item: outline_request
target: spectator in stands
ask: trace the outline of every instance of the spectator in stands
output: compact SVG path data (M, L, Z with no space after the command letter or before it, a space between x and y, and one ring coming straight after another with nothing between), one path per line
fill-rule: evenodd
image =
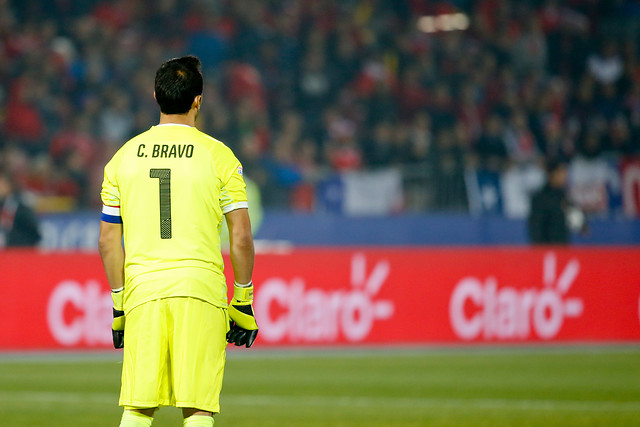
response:
M512 112L505 130L503 138L510 160L517 164L533 163L538 160L540 154L537 142L529 127L527 116L523 110L518 109Z
M552 244L563 245L570 244L571 230L585 230L586 225L583 213L570 206L566 193L568 170L567 164L561 161L551 160L546 164L546 184L532 196L528 227L530 241L534 244Z
M617 44L612 40L607 40L602 43L599 51L590 55L587 60L587 67L589 72L598 83L606 85L616 83L622 77L624 69L624 64L622 59L618 52Z
M330 109L325 116L325 125L327 129L327 138L324 142L325 155L328 162L335 171L350 171L359 169L362 165L363 161L362 151L356 140L357 127L355 121L350 117L337 109Z
M12 178L9 173L0 166L0 249L4 247L25 247L37 245L41 237L36 216L34 212L24 199L21 193L14 183Z
M485 129L475 143L475 150L478 157L480 168L494 171L498 171L503 169L506 163L507 157L507 150L503 136L503 122L501 117L497 114L492 114L489 118Z
M416 114L409 129L409 140L410 142L408 162L418 164L426 162L430 152L433 141L432 123L431 120L430 115L425 112Z
M521 73L531 72L542 73L545 68L547 60L547 40L545 36L542 32L540 26L537 16L534 15L528 18L524 30L513 46L512 59L517 70Z
M24 75L20 78L15 80L10 90L8 103L4 120L4 132L7 137L17 141L22 146L30 153L36 154L47 150L44 144L45 128L41 113L38 107L38 99L34 87L37 77Z
M376 123L373 129L369 132L370 136L364 143L364 156L367 167L379 167L388 164L389 159L394 156L393 137L393 124L388 121L381 121Z
M99 117L100 134L107 145L112 145L118 147L125 141L126 141L133 135L134 125L134 118L131 112L130 98L126 92L114 87L108 89L107 100L107 104L103 109Z
M454 128L449 127L442 128L435 134L433 148L431 151L431 156L432 160L429 166L432 171L436 184L433 189L433 208L440 210L463 210L466 206L466 197L464 179L464 153L461 145L458 140L458 136Z

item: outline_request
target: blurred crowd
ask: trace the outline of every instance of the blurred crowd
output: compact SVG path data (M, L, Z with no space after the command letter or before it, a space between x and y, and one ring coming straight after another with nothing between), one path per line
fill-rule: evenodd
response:
M265 206L311 209L313 184L327 173L395 166L459 173L469 167L499 171L516 164L538 163L546 159L627 155L640 152L640 70L638 36L640 5L636 0L321 0L119 0L97 1L51 0L0 0L0 160L23 189L45 201L40 210L98 207L103 164L127 139L156 123L159 115L152 93L155 71L165 59L191 53L202 58L206 87L198 127L229 145L243 162L246 173L262 191ZM427 27L421 17L461 13L469 28L449 28L443 19Z

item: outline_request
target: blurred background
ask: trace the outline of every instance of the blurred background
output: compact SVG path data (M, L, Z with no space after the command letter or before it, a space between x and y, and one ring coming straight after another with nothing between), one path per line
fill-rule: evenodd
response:
M568 163L567 199L584 213L590 226L572 239L580 243L638 243L640 234L636 219L640 210L640 67L639 56L640 6L636 0L460 0L234 1L174 0L148 1L0 0L0 163L38 215L44 248L94 247L102 167L126 140L156 123L160 114L152 96L154 72L165 59L193 53L203 60L206 89L198 127L227 144L237 153L266 214L256 213L257 237L303 244L422 244L527 243L531 195L545 183L544 163L551 159ZM395 237L366 232L372 227L394 230ZM357 232L361 220L372 224Z
M111 348L112 301L97 249L102 174L105 163L128 139L157 123L160 114L152 95L155 71L164 60L188 54L200 56L204 69L204 103L196 126L231 147L244 165L256 242L255 311L261 333L250 352L229 350L220 423L231 426L533 426L640 425L640 326L640 1L631 0L0 0L0 420L8 426L114 426L122 413L117 406L121 353ZM161 411L154 426L179 425L179 412Z

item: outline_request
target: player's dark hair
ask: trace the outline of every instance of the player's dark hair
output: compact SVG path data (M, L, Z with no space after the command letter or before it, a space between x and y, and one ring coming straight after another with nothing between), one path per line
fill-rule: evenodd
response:
M202 94L203 90L203 79L201 69L201 63L198 57L190 55L167 61L161 65L156 74L154 87L156 100L163 114L184 114L189 111L193 103L195 97Z

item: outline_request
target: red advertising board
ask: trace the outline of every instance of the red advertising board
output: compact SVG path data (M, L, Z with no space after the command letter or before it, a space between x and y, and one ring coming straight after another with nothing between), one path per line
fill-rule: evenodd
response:
M319 248L295 249L287 253L257 255L254 279L256 293L254 307L260 328L257 346L450 344L471 343L618 342L640 342L640 248L511 248ZM92 253L42 253L27 251L0 251L0 350L51 349L110 349L111 300L99 257Z

